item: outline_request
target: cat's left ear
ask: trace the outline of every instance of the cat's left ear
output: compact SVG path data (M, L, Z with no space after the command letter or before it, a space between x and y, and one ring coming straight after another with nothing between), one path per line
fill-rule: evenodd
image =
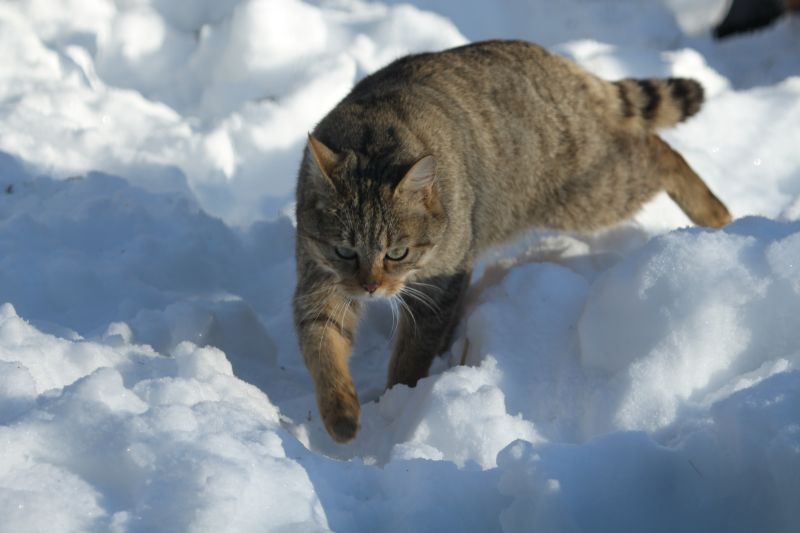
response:
M408 171L398 184L394 194L421 192L426 193L430 193L436 180L436 159L431 155L427 155L418 160Z

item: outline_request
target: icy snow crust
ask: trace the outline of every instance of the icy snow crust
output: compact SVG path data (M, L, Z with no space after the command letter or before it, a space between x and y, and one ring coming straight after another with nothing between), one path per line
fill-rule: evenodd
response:
M767 31L715 45L703 34L720 9L720 1L533 0L505 3L422 0L416 5L343 1L31 1L0 4L0 253L0 413L0 531L503 531L800 532L800 65L798 20L785 20ZM633 221L593 237L536 232L482 260L454 346L415 389L383 390L392 326L389 310L377 305L365 317L351 364L363 404L361 434L348 446L335 445L322 429L291 325L290 305L294 282L292 190L305 133L363 76L401 55L492 37L519 37L541 42L605 77L685 75L699 78L707 88L708 103L696 118L665 134L740 218L721 232L694 228L666 197L657 198Z

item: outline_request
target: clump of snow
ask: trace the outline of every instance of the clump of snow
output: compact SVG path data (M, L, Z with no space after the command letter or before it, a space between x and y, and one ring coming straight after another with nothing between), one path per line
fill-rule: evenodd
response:
M618 0L551 2L535 0L500 6L437 0L404 3L281 0L28 2L0 3L0 228L0 531L425 531L795 531L800 529L800 372L800 224L799 80L795 20L786 19L763 32L717 43L704 34L720 11L720 0ZM334 444L319 421L312 385L294 338L290 307L295 278L292 202L295 175L306 133L359 79L405 53L440 49L487 37L523 37L542 43L604 77L689 76L702 80L708 101L696 118L663 133L740 219L720 232L694 228L664 194L655 199L632 221L591 237L538 231L481 259L452 348L417 387L383 390L393 321L386 307L370 307L350 363L362 402L362 429L350 445Z
M501 377L495 360L489 357L478 367L459 367L435 380L424 380L414 391L401 386L390 391L380 399L375 415L369 410L367 416L377 416L380 422L388 423L386 427L365 427L367 434L402 436L402 441L393 445L389 456L391 460L418 458L452 461L460 467L471 461L485 469L496 467L496 454L513 440L519 438L536 442L541 440L532 424L521 417L508 414L505 403L505 396L499 385ZM375 449L375 444L369 443L369 448Z

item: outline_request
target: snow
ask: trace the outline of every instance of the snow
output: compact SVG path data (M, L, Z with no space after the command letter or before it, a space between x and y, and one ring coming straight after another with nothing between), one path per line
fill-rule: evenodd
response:
M0 4L0 273L0 531L625 531L800 531L800 195L800 68L798 19L788 18L761 32L715 44L707 34L724 7L722 0L584 0L487 3L426 0L410 4L353 0L29 1ZM543 44L605 77L692 75L706 86L708 101L696 118L664 133L739 219L719 232L694 227L664 194L654 200L632 221L593 236L537 231L481 259L452 348L417 387L383 390L392 332L390 309L375 305L364 319L351 365L362 402L362 432L348 445L335 444L324 431L294 335L290 310L294 282L293 187L305 135L357 80L400 55L494 37L527 38Z

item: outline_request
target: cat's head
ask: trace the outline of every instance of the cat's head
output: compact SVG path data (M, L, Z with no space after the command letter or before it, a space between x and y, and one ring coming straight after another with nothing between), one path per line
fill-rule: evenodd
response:
M336 278L338 286L347 296L359 298L373 296L391 297L401 292L406 283L432 259L437 244L443 237L446 221L437 185L435 159L430 154L401 169L385 167L375 164L362 155L347 151L338 154L310 135L300 177L302 192L297 205L298 237L304 240L311 259ZM370 175L376 172L388 173L380 176Z

